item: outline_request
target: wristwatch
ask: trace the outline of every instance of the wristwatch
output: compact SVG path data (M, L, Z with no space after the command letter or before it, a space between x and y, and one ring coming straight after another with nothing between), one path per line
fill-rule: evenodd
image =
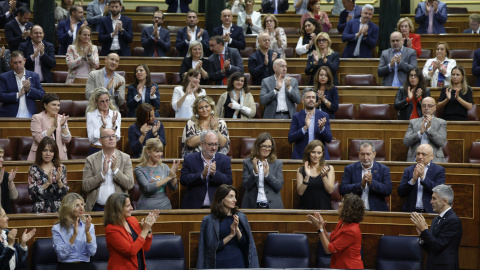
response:
M324 229L318 229L317 232L319 233L323 233Z

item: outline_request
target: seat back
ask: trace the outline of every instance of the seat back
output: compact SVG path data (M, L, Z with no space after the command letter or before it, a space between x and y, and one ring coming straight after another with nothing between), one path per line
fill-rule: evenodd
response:
M386 159L385 145L383 140L369 140L373 143L376 152L375 161L385 161ZM348 160L359 160L358 149L359 151L360 144L362 140L355 139L350 142L350 144L348 158Z
M317 261L316 267L319 268L330 268L331 256L331 254L326 254L326 253L323 246L321 241L318 241L317 252L317 257L316 255Z
M95 255L91 257L91 261L94 266L96 270L107 270L109 257L109 252L107 248L106 240L105 236L96 236L97 248L96 254Z
M145 256L146 266L147 269L158 269L181 270L185 270L186 267L184 249L182 237L179 235L154 235L153 238L151 247L149 251L145 252Z
M136 12L141 12L152 13L159 10L159 7L157 6L136 6Z
M162 72L152 72L150 73L151 77L151 82L160 85L164 85L168 84L167 81L166 73Z
M432 54L432 51L429 49L421 49L421 53L419 57L417 57L423 59L427 59L431 58Z
M32 270L56 270L58 262L56 253L53 247L53 240L50 238L46 238L44 239L36 239L33 244L32 251L32 260L31 262Z
M73 101L73 116L76 117L85 117L86 115L86 110L88 106L89 101L87 100L77 100Z
M137 209L138 201L141 195L141 192L138 183L135 181L133 188L130 191L129 189L129 194L132 206L133 206L134 210L136 210Z
M454 59L473 59L474 55L474 50L468 49L453 49L449 52L451 52L451 58Z
M247 81L248 85L252 85L252 79L250 73L244 73L245 80Z
M468 14L468 9L465 7L447 7L447 14Z
M8 161L17 160L16 151L17 150L13 148L17 145L17 138L14 137L10 138L5 139L5 138L0 139L0 149L1 147L4 151L4 161Z
M259 103L257 102L255 102L256 109L256 113L254 117L254 118L261 119L263 114Z
M29 136L31 137L20 137L18 138L17 155L18 160L27 160L28 156L30 152L33 141L33 137Z
M126 74L126 72L124 71L116 71L117 73L118 74L123 77L125 78Z
M241 143L240 152L240 158L244 159L249 157L255 141L257 139L253 138L243 138Z
M254 51L256 51L251 47L246 47L244 50L240 50L241 57L244 58L249 58Z
M182 81L181 80L179 72L176 72L172 74L172 80L171 84L174 85L180 85Z
M90 143L88 138L76 137L72 137L72 138L69 144L69 148L68 155L69 159L86 159L88 156L89 149L90 147Z
M300 29L297 27L285 27L283 28L284 30L286 35L296 35L300 33Z
M342 156L341 145L341 141L339 140L333 140L329 143L327 143L326 147L327 147L329 155L330 155L330 160L341 160Z
M14 213L30 213L32 212L33 202L30 197L28 190L28 183L16 183L16 187L18 192L18 197L15 201L14 199L12 206Z
M308 239L305 234L272 233L270 233L267 237L264 248L263 257L264 255L264 267L267 268L309 268L309 263L310 253Z
M360 104L357 112L356 119L359 120L393 120L390 111L390 105L388 104Z
M298 83L299 87L300 86L304 83L302 83L302 79L301 74L288 74L288 76L296 79Z
M339 182L335 182L334 185L334 189L331 195L331 206L333 210L338 210L339 206L339 202L340 203L342 199L340 194L339 191Z
M178 33L179 30L184 28L186 26L176 26L168 25L167 28L170 32L171 33Z
M376 84L374 81L374 76L371 74L347 74L345 78L345 86L376 86Z
M479 121L478 110L477 111L477 106L474 104L472 108L473 109L468 110L467 120L470 121Z
M53 71L53 83L65 83L66 81L67 75L68 77L68 72L66 71Z
M144 28L149 27L153 25L152 23L139 23L137 26L137 31L141 33L142 32Z
M73 101L71 100L61 100L60 103L60 108L58 113L61 115L64 114L67 116L73 117Z
M470 151L468 161L470 163L480 163L480 142L472 142L470 149Z
M335 113L335 119L348 119L352 120L355 119L355 108L354 104L348 103L346 104L340 104L338 105L338 109Z
M287 47L284 51L286 59L287 58L293 58L295 57L294 50L292 47Z
M449 144L448 140L447 140L445 145L442 148L443 154L444 152L445 162L449 163L450 161L450 157Z
M133 50L132 56L135 56L140 57L144 55L144 48L142 47L135 47Z
M423 265L423 261L422 259L423 253L418 241L418 237L406 236L382 236L380 239L377 254L377 270L394 270L398 269L421 270Z

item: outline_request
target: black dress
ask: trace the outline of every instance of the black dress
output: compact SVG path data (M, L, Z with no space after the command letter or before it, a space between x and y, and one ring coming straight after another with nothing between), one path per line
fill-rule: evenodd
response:
M239 224L240 229L242 233L242 237L239 241L236 235L233 239L232 239L225 245L223 245L223 239L230 234L231 230L230 227L233 222L233 216L227 216L225 219L219 222L220 236L220 244L217 250L216 259L216 269L237 268L247 268L248 264L247 261L248 245L247 236L245 235L245 231L241 224Z
M443 108L443 113L441 118L448 121L466 121L468 114L468 110L459 103L455 98L455 93L452 89L451 98ZM473 104L473 94L472 90L469 86L467 93L464 95L460 92L459 96L465 101ZM438 102L440 102L446 99L446 89L445 87L441 89L441 93Z
M327 210L331 210L331 197L329 193L325 189L321 174L320 174L314 178L310 177L307 187L304 193L300 198L299 209L304 209ZM305 179L305 173L303 165L300 169L301 174Z
M144 270L145 268L144 262L142 249L141 248L137 254L138 268L140 270ZM131 225L127 222L130 228L131 232L130 234L133 239L134 243L138 237L137 233L135 231Z

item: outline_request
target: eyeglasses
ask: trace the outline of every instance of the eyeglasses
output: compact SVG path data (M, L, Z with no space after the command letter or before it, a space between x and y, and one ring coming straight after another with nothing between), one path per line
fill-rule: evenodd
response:
M154 19L164 20L163 19L163 17L154 17Z
M416 78L419 76L416 74L410 74L409 77L412 78Z
M260 144L260 147L267 150L271 150L272 149L272 145L266 145L262 144L261 146Z
M115 135L106 135L100 138L104 139L108 139L106 140L111 139L116 139L117 137L117 135L113 134Z
M420 107L425 108L430 108L430 109L436 106L433 104L422 104L422 106Z
M323 42L327 42L329 40L325 39L318 39L317 42L319 43Z
M214 147L218 147L221 145L218 143L210 143L202 142L205 144L209 147L211 148Z

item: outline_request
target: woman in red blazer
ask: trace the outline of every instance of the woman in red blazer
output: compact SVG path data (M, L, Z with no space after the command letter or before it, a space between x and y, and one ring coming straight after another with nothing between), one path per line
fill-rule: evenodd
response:
M362 238L359 224L363 219L365 212L364 204L361 198L356 195L349 193L343 197L342 203L338 207L339 219L340 219L335 228L329 235L325 229L326 223L318 212L315 212L314 215L308 215L308 222L316 227L323 247L327 254L332 254L330 268L345 269L363 269L364 267L361 257L361 246Z
M109 254L108 270L146 270L146 266L144 252L149 250L152 242L151 226L156 222L159 214L158 210L149 213L147 217L143 219L141 225L135 217L131 216L132 206L128 194L120 193L114 193L108 197L105 207L104 214L104 221L107 246Z
M401 32L402 35L404 39L404 46L410 48L414 49L417 53L417 57L418 59L422 52L421 49L421 39L420 35L416 34L414 34L414 27L413 23L411 19L407 17L400 19L397 24L397 31Z

